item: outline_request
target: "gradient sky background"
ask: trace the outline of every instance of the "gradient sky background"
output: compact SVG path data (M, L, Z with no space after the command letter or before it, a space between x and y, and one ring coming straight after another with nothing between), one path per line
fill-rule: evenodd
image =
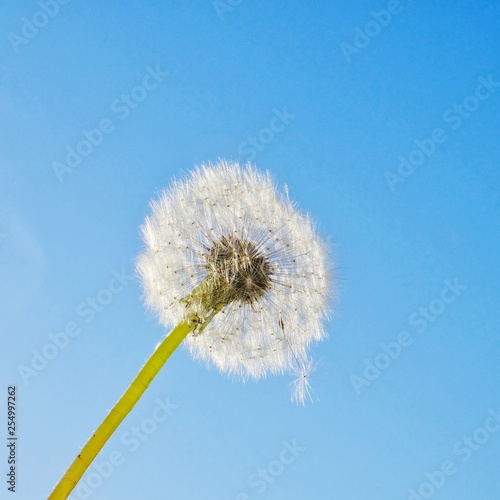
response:
M72 495L73 499L331 500L405 500L427 480L425 475L450 460L456 469L431 496L441 500L499 500L500 432L478 430L500 406L499 279L499 236L500 85L479 103L471 98L482 78L500 82L500 1L409 2L339 1L284 2L244 1L233 7L208 0L188 2L68 2L26 44L11 41L41 8L37 2L6 0L0 6L0 327L1 435L6 436L6 392L9 382L18 385L18 493L12 497L1 484L0 498L45 499L88 437L128 385L165 331L143 307L139 283L134 279L93 317L83 315L81 304L103 292L115 272L133 274L134 260L143 247L138 230L156 193L194 165L221 157L254 163L272 172L279 185L288 184L291 197L315 218L335 257L340 300L328 329L330 339L315 348L315 358L322 361L312 381L319 402L304 408L289 403L289 376L242 384L191 360L184 348L176 352L96 460L99 465L113 452L123 459L100 485L94 466L82 481L92 485L91 495ZM64 161L67 146L76 147L83 135L108 117L114 128L77 168L57 179L52 163ZM400 155L407 157L439 127L447 137L425 161L391 190L385 172L397 173ZM380 375L356 392L352 380L405 330L413 341ZM23 380L20 370L72 320L82 331L41 370ZM384 9L400 5L388 24L348 61L343 49L373 17L370 11ZM126 116L111 105L141 83L149 68L157 67L168 75ZM134 451L126 443L133 426L150 425L159 398L179 405ZM284 109L295 117L252 157L244 143L267 127L275 111ZM268 467L277 472L284 440L306 448L262 491L251 478ZM448 279L467 287L442 309L437 301ZM471 435L484 442L468 455L462 440ZM419 309L431 305L440 312L424 323ZM459 119L454 104L478 108ZM5 448L0 457L2 478L7 471Z

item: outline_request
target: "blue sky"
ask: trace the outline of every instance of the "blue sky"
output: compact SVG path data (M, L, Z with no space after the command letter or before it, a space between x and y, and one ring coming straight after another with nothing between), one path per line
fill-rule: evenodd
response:
M500 124L499 1L432 2L431 6L409 1L267 2L263 1L123 2L8 1L0 6L0 290L2 429L6 426L7 385L16 384L18 401L17 498L45 498L92 432L129 383L165 332L142 304L139 284L133 276L134 262L142 247L138 229L149 210L148 201L191 166L221 158L254 162L288 187L291 197L317 220L320 232L329 242L337 265L338 304L327 328L330 339L314 348L320 366L312 381L319 402L304 408L290 404L287 376L242 384L192 361L184 349L177 351L95 461L73 498L110 499L299 500L498 499L500 434L498 268ZM0 459L2 475L7 473L7 452Z

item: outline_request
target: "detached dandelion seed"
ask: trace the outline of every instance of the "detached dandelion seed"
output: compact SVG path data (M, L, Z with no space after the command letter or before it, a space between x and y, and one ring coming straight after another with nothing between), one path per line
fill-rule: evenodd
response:
M310 381L311 376L317 370L317 366L311 358L305 362L298 364L294 372L295 378L291 384L293 386L293 390L291 398L292 402L299 404L305 405L306 401L313 402L312 393L312 389Z
M269 175L260 172L249 164L242 168L238 163L221 162L197 168L183 181L174 182L152 205L152 215L146 219L141 231L147 248L138 258L137 269L142 281L146 303L158 316L163 325L174 328L160 343L134 380L89 440L48 499L66 499L99 451L136 403L171 354L184 340L194 358L204 360L223 372L257 380L269 373L296 373L292 400L302 404L311 399L309 376L315 368L308 356L311 344L326 337L323 327L331 295L330 266L325 245L316 233L311 219L297 210L289 200L287 188L284 195L278 193Z

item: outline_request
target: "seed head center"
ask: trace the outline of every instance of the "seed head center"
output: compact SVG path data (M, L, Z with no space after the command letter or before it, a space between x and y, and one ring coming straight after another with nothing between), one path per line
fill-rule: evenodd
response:
M252 241L235 236L222 236L218 241L214 242L205 255L206 263L209 279L213 280L213 291L217 301L222 304L228 304L234 301L240 301L251 305L258 301L271 287L271 267L267 258Z

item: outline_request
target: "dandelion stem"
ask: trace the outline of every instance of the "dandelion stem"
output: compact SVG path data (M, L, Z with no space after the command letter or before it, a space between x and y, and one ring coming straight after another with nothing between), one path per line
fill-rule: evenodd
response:
M135 405L170 356L190 332L199 324L197 318L188 318L177 325L155 350L133 381L90 438L73 462L48 498L48 500L66 500L88 467L113 433Z

